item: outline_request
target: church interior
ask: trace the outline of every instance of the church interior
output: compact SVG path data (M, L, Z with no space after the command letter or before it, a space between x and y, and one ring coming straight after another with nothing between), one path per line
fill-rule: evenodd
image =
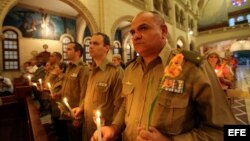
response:
M227 96L233 112L240 124L250 124L250 15L250 0L141 0L1 0L0 5L0 72L1 78L9 78L13 85L13 89L9 95L1 95L0 100L0 141L30 141L34 140L39 141L55 141L55 139L49 131L49 127L45 126L48 122L48 117L41 117L34 103L30 97L32 90L28 82L22 79L23 69L25 63L35 58L41 62L46 62L52 52L60 52L62 55L62 60L67 63L66 48L68 42L76 41L82 45L84 51L82 59L84 62L91 63L92 59L89 52L89 46L90 36L96 32L104 32L111 38L111 48L108 53L108 56L111 61L113 54L120 54L122 60L125 64L138 56L131 41L130 26L134 16L139 12L144 10L155 11L159 12L164 17L168 30L167 40L169 48L177 48L192 51L206 58L210 52L217 52L221 58L233 56L237 59L237 67L234 72L235 80L233 87L228 90Z

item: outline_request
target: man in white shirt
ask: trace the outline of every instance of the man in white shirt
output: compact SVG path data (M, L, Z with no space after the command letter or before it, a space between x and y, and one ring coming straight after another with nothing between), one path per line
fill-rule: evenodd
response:
M38 68L37 65L37 60L36 59L32 59L30 62L30 66L28 68L28 73L32 74L33 75Z
M5 96L9 95L13 93L14 89L12 82L9 78L1 76L0 77L0 96Z

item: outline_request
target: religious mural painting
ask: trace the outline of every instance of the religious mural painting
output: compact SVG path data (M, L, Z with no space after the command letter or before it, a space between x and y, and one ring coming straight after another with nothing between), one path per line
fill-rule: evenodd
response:
M59 40L60 36L63 34L69 34L73 36L75 39L76 33L76 21L73 19L48 14L43 11L40 12L27 9L20 7L13 7L6 16L4 20L3 26L13 26L17 28L21 31L23 36L29 38L39 38L46 39Z

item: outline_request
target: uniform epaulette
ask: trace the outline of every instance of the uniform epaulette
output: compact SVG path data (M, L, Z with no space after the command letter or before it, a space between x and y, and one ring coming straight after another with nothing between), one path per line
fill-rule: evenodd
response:
M87 66L87 63L83 62L79 62L78 65L85 66Z
M125 67L129 66L129 65L135 61L136 61L137 57L136 55L136 57L125 64Z
M114 63L110 62L106 65L108 65L113 67L117 67Z
M181 51L181 52L186 60L187 60L196 64L196 65L200 65L200 64L202 61L202 56L201 56L198 54L192 51L184 50Z

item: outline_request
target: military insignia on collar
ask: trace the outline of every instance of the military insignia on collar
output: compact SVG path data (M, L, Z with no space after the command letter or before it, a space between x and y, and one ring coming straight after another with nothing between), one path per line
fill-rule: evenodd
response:
M101 82L99 82L95 85L103 87L107 87L107 83Z
M165 80L162 87L164 90L171 92L180 93L180 94L183 93L184 85L184 81L182 80L178 80L165 78Z
M72 72L71 77L77 77L77 73L73 73Z
M133 84L129 81L125 82L126 85L131 85Z

